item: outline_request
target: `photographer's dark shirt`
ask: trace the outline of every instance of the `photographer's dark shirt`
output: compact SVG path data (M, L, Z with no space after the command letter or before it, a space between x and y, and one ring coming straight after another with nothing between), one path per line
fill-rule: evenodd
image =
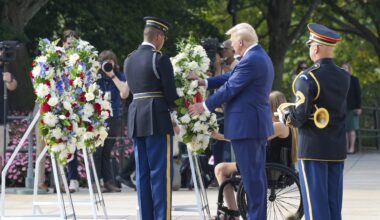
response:
M110 78L104 74L102 74L102 78L97 81L97 83L102 91L105 92L110 92L111 96L111 103L113 112L113 116L111 117L118 117L120 116L120 112L121 102L120 92L111 78ZM120 81L126 81L125 74L121 73L123 72L118 72L117 74L116 72L116 77L118 77Z
M5 81L1 80L0 81L0 125L3 125L4 123L4 82ZM0 75L1 79L2 79L3 69L3 67L0 67Z

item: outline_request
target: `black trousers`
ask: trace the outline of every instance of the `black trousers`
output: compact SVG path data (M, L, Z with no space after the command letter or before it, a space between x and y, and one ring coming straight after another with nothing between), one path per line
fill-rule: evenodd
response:
M112 177L111 162L111 152L114 146L116 140L115 137L117 137L120 132L120 122L119 118L115 117L116 118L111 118L107 120L109 126L108 135L107 139L105 140L104 145L103 147L98 147L94 154L93 155L97 174L99 179L101 179L102 178L104 183L109 181L113 179Z

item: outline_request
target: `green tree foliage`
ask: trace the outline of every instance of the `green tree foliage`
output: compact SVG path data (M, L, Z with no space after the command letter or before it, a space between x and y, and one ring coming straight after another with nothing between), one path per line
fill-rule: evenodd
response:
M168 36L169 37L163 50L171 55L175 55L175 43L181 38L186 38L191 34L200 38L204 36L217 35L218 31L213 25L201 19L193 14L194 8L199 6L202 1L178 0L147 0L143 1L133 0L126 1L118 0L111 1L105 0L99 0L95 1L87 0L82 1L68 0L51 0L32 21L32 23L28 28L28 34L35 39L42 37L54 38L59 37L65 28L71 28L79 30L82 38L90 42L100 51L106 49L111 49L115 51L121 61L141 43L143 39L142 35L144 24L143 17L148 16L154 16L163 18L169 21L173 26L169 31ZM41 23L47 24L41 27Z

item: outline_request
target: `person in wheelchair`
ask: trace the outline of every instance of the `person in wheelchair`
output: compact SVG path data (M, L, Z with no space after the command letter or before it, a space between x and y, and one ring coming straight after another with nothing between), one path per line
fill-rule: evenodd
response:
M292 168L296 160L296 155L297 133L296 129L287 127L283 123L279 122L277 117L274 114L281 103L286 103L286 99L283 93L278 91L272 91L270 94L270 103L272 114L272 118L274 130L274 134L268 138L267 153L266 161L272 163L279 163ZM233 219L239 219L240 214L237 205L234 192L234 186L229 184L224 187L223 193L226 205L228 210L224 210L227 216L217 216L217 219L224 219L228 220ZM224 162L219 164L215 168L215 175L219 185L236 173L240 171L236 162ZM227 141L221 133L213 133L212 136L215 139Z

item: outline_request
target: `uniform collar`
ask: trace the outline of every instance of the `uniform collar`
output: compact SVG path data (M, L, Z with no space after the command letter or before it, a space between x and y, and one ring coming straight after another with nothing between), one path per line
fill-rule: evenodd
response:
M243 53L243 58L245 56L248 51L258 45L258 43L255 43L253 44L245 50L244 55Z
M324 64L328 64L333 63L333 59L331 58L322 58L318 60L314 63Z
M149 42L144 41L141 45L147 45L153 47L155 50L156 48L157 47L153 44Z

